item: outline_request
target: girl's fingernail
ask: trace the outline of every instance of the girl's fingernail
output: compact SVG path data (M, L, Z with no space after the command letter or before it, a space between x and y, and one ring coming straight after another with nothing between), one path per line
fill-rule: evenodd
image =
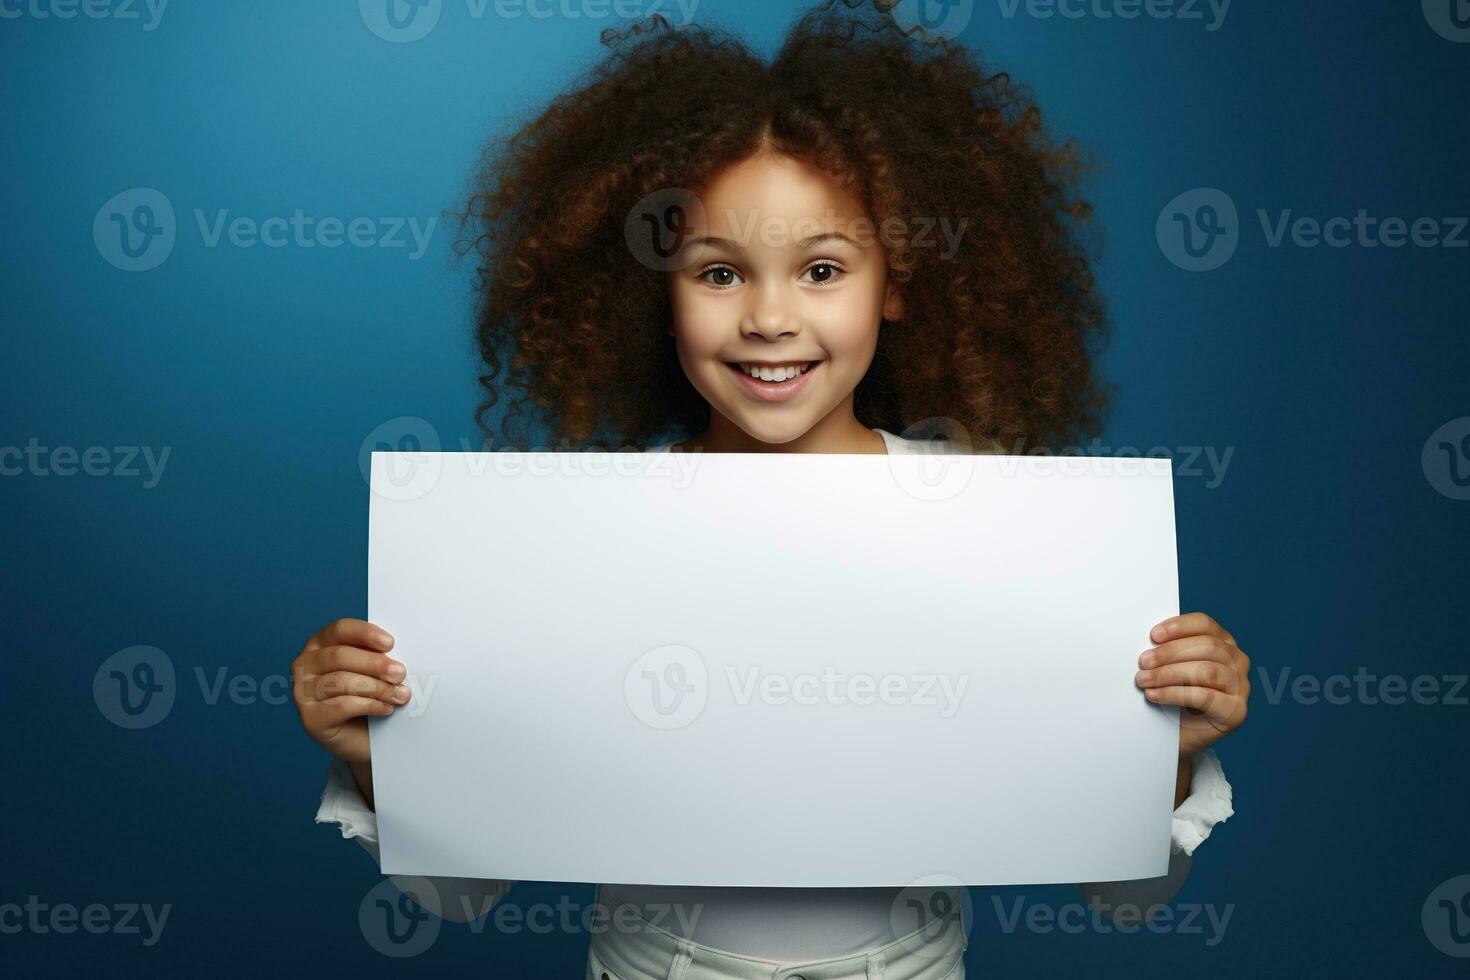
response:
M406 675L406 669L403 664L396 662L391 662L385 673L389 680L395 682L401 681Z
M1155 662L1155 654L1151 651L1146 651L1139 657L1139 663L1141 667L1152 667Z
M1147 689L1145 692L1146 697L1154 701L1159 696L1159 692L1155 689Z
M392 636L385 632L378 632L378 642L385 650L389 649L393 646L394 640Z
M1156 641L1160 641L1167 636L1168 630L1167 622L1156 625L1151 631L1150 636Z
M393 700L400 704L406 703L409 699L410 695L410 689L402 685L398 685L393 690Z
M1139 670L1135 676L1135 682L1141 686L1149 677L1149 671Z

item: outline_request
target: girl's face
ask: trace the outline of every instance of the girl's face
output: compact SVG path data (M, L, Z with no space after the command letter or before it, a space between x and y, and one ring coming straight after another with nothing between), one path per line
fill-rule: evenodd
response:
M668 274L673 316L672 332L683 371L712 408L712 428L721 417L762 443L781 444L800 438L824 420L853 427L852 394L874 357L881 318L896 320L902 315L901 299L888 282L886 253L863 206L823 174L789 157L764 152L723 171L699 197L703 212L689 215L687 262Z

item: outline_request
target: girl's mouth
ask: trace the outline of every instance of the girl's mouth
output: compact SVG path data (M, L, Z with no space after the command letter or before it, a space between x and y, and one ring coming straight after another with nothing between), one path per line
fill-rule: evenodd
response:
M795 397L807 384L810 378L823 362L817 359L813 361L771 363L765 362L726 362L745 390L756 398L767 401L784 401Z

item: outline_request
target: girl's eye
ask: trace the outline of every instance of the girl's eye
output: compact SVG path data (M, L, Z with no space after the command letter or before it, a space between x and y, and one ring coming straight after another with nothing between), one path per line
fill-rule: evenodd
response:
M836 281L840 276L845 275L845 270L833 262L819 262L809 267L804 274L810 273L814 276L810 281L821 286Z
M705 282L717 289L728 289L742 282L741 276L730 266L713 266L700 272L696 279ZM809 266L803 273L804 280L817 285L825 285L836 281L847 272L835 263L823 261ZM805 279L808 274L811 278Z
M737 272L728 266L713 266L701 272L697 278L717 288L730 288L741 280Z

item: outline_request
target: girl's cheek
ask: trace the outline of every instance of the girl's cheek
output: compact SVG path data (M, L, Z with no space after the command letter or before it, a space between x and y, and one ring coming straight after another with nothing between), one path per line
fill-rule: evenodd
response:
M675 342L681 358L687 369L712 361L725 341L719 330L707 325L702 325L697 321L692 323L684 320L676 320L674 331Z
M876 347L881 308L867 297L851 296L834 297L822 312L820 319L822 326L820 333L822 345L834 360L840 357L846 360L870 360Z
M690 357L712 357L726 340L724 326L719 319L719 311L708 308L708 304L700 303L698 296L690 296L684 283L671 284L671 311L673 322L672 333L681 352Z

